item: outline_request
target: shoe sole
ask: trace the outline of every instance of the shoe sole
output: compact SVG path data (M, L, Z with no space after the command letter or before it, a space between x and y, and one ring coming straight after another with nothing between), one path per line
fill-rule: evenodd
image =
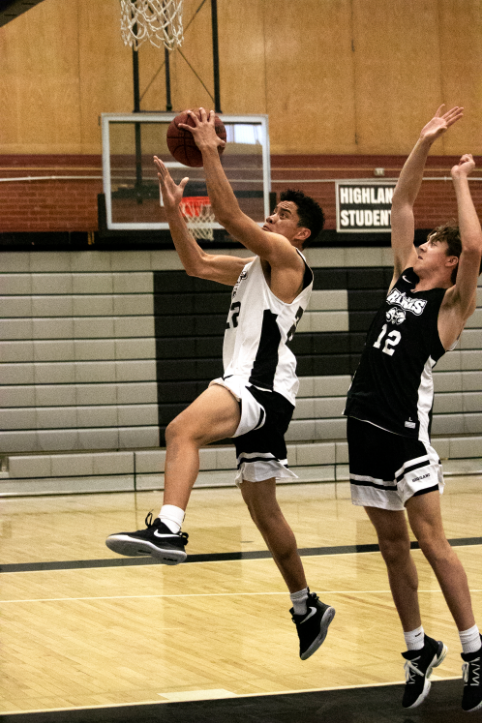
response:
M320 632L308 649L300 656L302 660L306 660L314 654L323 643L327 635L329 626L334 618L336 612L334 608L328 606L328 608L323 615L320 624Z
M106 545L109 549L119 554L126 556L144 556L149 555L153 557L162 564L171 565L176 565L187 560L187 553L183 550L168 548L163 549L158 547L147 541L135 540L127 536L121 535L107 537Z
M446 645L442 643L443 647L440 655L435 655L430 666L427 669L425 679L424 688L421 694L417 700L411 705L406 708L411 709L418 707L425 700L429 693L431 688L431 682L429 679L431 675L434 668L439 666L443 661L447 655L448 649Z
M476 712L476 711L481 709L482 707L482 700L478 705L472 708L467 709L463 708L464 712L469 713Z

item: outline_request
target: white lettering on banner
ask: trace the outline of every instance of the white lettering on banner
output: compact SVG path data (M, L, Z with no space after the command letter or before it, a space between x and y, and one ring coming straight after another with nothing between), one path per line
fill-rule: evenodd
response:
M342 210L340 216L341 227L357 227L361 228L368 227L389 227L391 210L376 210L374 211L367 209L365 210Z
M337 183L337 229L344 232L357 231L355 232L369 231L383 233L390 230L391 214L391 207L395 184L389 185L375 183L371 184L360 181L359 185L356 183L343 185L341 182Z
M394 189L390 187L385 188L381 187L377 188L373 187L340 187L340 202L344 204L365 204L369 205L378 204L382 204L387 205L392 203Z

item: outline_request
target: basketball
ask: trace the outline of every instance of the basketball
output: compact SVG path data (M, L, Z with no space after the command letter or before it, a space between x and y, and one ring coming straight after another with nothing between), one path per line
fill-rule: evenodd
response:
M202 155L196 144L193 136L190 131L180 128L178 123L189 125L194 127L194 123L187 110L183 112L175 117L170 124L167 131L167 142L168 148L171 154L178 162L190 167L203 167ZM216 114L215 119L215 127L216 133L222 140L226 141L226 129L220 118ZM200 109L191 109L196 115L200 118ZM223 152L224 147L218 146L219 155Z

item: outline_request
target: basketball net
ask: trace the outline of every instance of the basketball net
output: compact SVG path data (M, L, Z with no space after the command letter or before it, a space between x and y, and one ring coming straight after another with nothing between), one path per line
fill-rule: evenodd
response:
M183 0L120 0L121 8L121 33L125 45L129 45L137 50L147 38L153 46L159 47L163 45L169 50L180 47L183 41L183 35L182 12Z
M187 197L182 199L180 205L180 209L190 231L196 239L214 240L214 231L212 225L215 221L215 217L210 204L208 197Z

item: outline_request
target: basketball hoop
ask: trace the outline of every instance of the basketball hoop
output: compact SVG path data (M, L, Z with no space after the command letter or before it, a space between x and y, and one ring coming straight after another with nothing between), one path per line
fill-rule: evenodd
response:
M182 199L180 206L181 212L186 221L187 225L193 236L197 239L214 240L214 231L212 225L215 221L215 217L211 207L209 197L187 197Z
M184 0L120 0L121 8L121 33L125 45L129 45L137 50L147 38L153 46L159 47L163 45L169 50L180 47L183 41L182 8Z

